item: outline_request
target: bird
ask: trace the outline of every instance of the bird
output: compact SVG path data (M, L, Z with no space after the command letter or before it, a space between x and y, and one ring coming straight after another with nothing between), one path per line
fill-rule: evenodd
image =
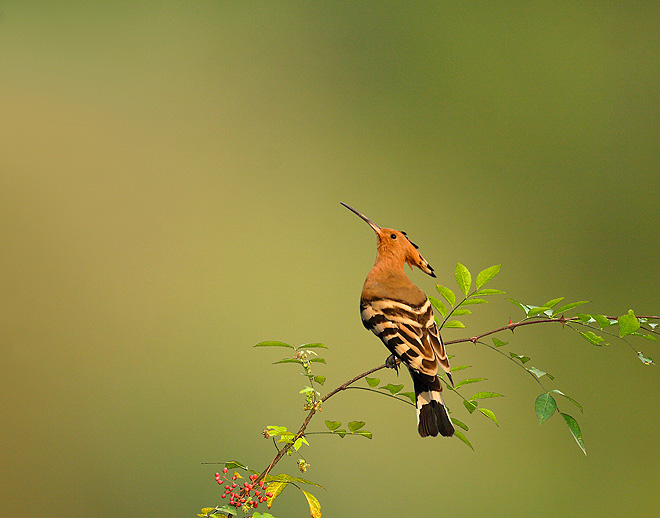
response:
M360 311L363 326L378 336L391 353L385 362L387 367L398 369L398 360L407 367L412 378L416 400L418 432L421 437L442 435L450 438L455 432L442 396L442 386L438 375L438 367L443 368L453 386L447 353L434 318L432 305L424 293L404 273L404 265L408 264L412 270L414 266L432 277L436 277L433 269L420 253L417 246L407 236L405 232L388 228L382 228L361 213L344 203L340 203L365 221L377 235L377 257L364 283L360 300Z

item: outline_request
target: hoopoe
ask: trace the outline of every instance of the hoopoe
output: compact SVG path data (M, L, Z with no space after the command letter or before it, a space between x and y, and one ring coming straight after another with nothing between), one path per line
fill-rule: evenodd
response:
M450 368L446 351L435 322L432 307L424 292L409 280L404 271L404 265L415 266L431 277L435 277L433 269L417 250L417 246L408 239L405 232L381 227L356 210L345 204L340 203L369 224L377 235L377 255L375 263L367 277L362 290L360 303L361 317L364 327L378 336L392 354L385 360L388 367L397 368L397 358L407 367L412 378L416 397L418 431L421 437L442 435L449 437L455 433L442 397L442 387L437 374L440 365L451 380Z

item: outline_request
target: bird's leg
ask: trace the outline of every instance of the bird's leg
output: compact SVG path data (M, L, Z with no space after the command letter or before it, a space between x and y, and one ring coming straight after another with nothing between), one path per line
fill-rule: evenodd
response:
M392 353L385 361L385 367L395 369L398 377L399 369L399 368L396 356Z

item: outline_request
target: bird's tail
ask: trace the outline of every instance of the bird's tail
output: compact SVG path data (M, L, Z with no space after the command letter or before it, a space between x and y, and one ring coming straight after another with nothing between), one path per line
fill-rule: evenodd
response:
M451 422L442 397L442 388L440 380L437 376L432 378L428 376L411 371L416 398L418 425L418 431L421 437L431 436L435 437L439 434L446 437L451 437L454 433L454 428Z

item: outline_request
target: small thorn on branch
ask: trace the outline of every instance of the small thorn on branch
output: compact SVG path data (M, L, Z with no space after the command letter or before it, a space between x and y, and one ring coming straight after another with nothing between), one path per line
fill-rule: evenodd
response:
M513 334L515 327L515 325L511 319L510 319L508 324L507 326L512 332Z
M478 340L478 337L476 336L474 336L469 339L472 343L476 344Z

